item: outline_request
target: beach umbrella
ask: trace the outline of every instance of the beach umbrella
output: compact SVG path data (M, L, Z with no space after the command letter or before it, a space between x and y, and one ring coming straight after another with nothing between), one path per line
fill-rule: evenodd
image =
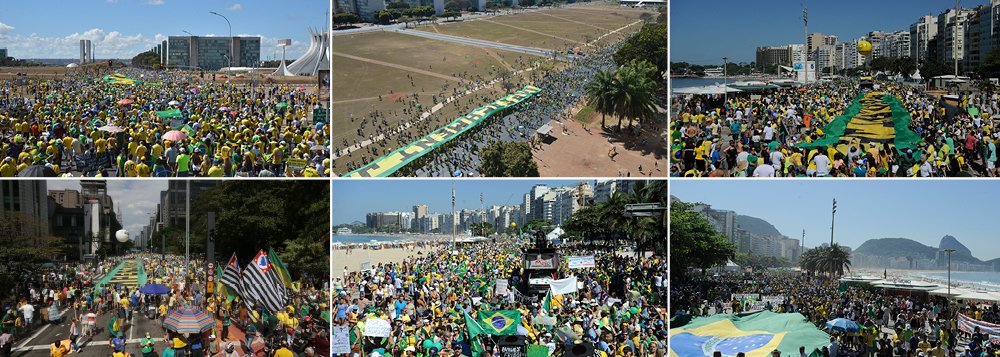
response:
M16 177L56 177L58 176L51 167L40 165L32 165L27 167L23 170L18 173Z
M126 98L119 101L118 100L118 105L123 106L133 104L134 102L133 100L129 99Z
M179 141L185 139L188 135L182 131L176 130L172 130L164 134L162 138L165 140L175 141Z
M116 133L123 132L124 128L118 126L112 125L105 125L98 128L99 131L103 131L111 133Z
M181 103L175 100L171 100L173 101L168 102L168 105L177 105Z
M462 175L462 170L457 170L453 173L453 177L458 177Z
M306 89L305 87L301 86L294 88L299 91L305 91Z
M281 102L277 104L276 103L276 108L284 108L288 107L288 104L285 102Z
M843 318L839 318L826 322L826 327L830 329L835 331L846 332L856 332L860 330L859 325L855 322L849 319Z
M203 309L190 306L185 306L170 311L166 317L163 323L164 328L180 333L190 333L197 334L215 327L215 320Z
M219 111L228 111L231 109L227 106L224 106L219 108Z
M325 146L321 145L315 145L311 147L311 151L327 152L327 148Z
M162 284L147 284L138 291L144 294L155 295L159 295L168 294L170 290L169 288Z

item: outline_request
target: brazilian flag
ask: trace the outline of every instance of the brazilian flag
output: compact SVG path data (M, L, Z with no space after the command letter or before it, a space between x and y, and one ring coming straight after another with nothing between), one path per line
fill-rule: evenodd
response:
M670 355L678 357L698 357L705 356L706 351L719 351L725 356L733 356L742 351L748 357L765 357L775 350L782 351L782 356L787 356L801 347L805 347L806 354L811 357L822 356L821 349L829 344L830 335L820 330L798 313L776 313L767 311L745 315L720 314L704 317L695 317L688 323L682 326L670 329Z
M478 320L483 329L485 334L496 335L514 335L517 331L517 327L521 320L521 315L520 311L514 310L498 310L494 311L478 311Z
M117 336L121 331L121 324L119 323L117 314L116 314L112 316L112 317L109 321L108 325L107 326L107 331L113 336Z

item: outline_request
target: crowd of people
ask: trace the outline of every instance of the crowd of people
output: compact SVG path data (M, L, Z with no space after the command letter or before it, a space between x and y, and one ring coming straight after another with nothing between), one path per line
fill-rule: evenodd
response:
M480 150L491 144L499 142L528 142L534 149L539 147L541 139L534 131L550 121L557 123L571 117L570 109L583 99L584 87L597 71L616 68L612 56L623 41L589 49L584 55L564 55L572 57L568 65L557 71L534 70L523 74L528 79L523 82L539 87L542 91L513 109L496 114L490 119L404 168L396 175L405 176L437 177L444 176L478 176L482 161ZM431 108L422 107L418 96L395 100L403 107L389 112L374 111L361 119L350 118L358 123L358 138L353 143L344 138L342 146L362 148L361 140L372 140L381 136L388 138L363 148L365 154L347 164L348 171L357 169L380 157L417 140L455 119L434 114L426 118L416 119ZM485 84L498 86L515 79L488 80L482 76L469 77L466 72L453 75L469 81L460 85L446 84L433 103L438 103L440 98L457 97L445 105L462 115L500 98L474 94L462 95ZM503 69L491 69L488 73L490 78L511 77L511 72ZM520 56L514 60L517 69L531 67L531 58ZM397 124L385 119L394 117L414 118ZM562 128L553 128L553 133L559 132ZM521 88L507 89L508 93Z
M131 254L117 257L108 257L97 262L62 264L28 275L13 289L13 299L2 304L5 312L2 322L1 348L9 357L13 343L29 338L31 331L49 322L59 329L66 328L57 341L34 341L41 344L49 344L51 355L58 357L69 353L96 349L115 357L138 356L246 356L281 357L304 356L329 356L329 297L320 286L304 283L299 291L289 291L289 300L283 311L270 312L260 309L249 309L239 296L229 297L207 292L207 267L205 259L192 259L186 264L183 256L151 254ZM200 333L177 333L163 324L167 316L174 310L183 307L202 308L215 322L215 326ZM140 292L140 286L107 279L122 262L126 264L141 264L148 284L162 284L170 290L165 294L147 294ZM107 347L92 343L99 335L109 338ZM129 325L137 318L145 318L152 323ZM151 331L139 326L155 326ZM39 319L34 311L42 311ZM134 335L134 341L125 337Z
M674 96L672 105L671 144L671 175L687 177L912 177L993 176L998 175L996 145L1000 137L991 118L1000 111L997 93L978 91L961 92L954 103L931 95L919 86L877 81L874 89L862 89L858 80L840 80L813 84L803 87L717 95ZM909 120L908 127L917 137L898 149L894 140L873 140L862 135L852 137L849 131L834 145L808 145L824 137L827 125L846 112L858 95L867 92L886 93L900 100Z
M1000 308L995 302L967 301L949 305L945 297L919 293L894 292L868 286L841 283L836 279L807 275L786 271L768 271L749 273L738 272L699 276L683 282L674 281L671 291L671 315L692 317L725 314L749 313L756 311L737 294L754 294L783 297L783 301L765 304L764 309L779 313L800 313L813 324L831 334L830 344L820 349L823 356L992 356L1000 352L1000 344L992 343L986 330L960 331L956 318L959 313L984 322L995 323L1000 322ZM856 322L860 327L857 332L839 332L826 328L826 322L837 318L845 318ZM778 351L781 356L798 355L802 351Z
M577 292L549 297L549 305L543 296L531 294L526 288L522 252L527 247L515 239L500 239L496 242L469 243L456 246L440 243L430 250L410 255L398 263L374 263L370 270L350 270L346 267L342 276L336 276L334 282L333 325L349 327L351 354L364 356L469 355L475 346L482 346L482 356L498 356L496 342L491 336L470 337L464 314L474 318L479 311L516 310L520 312L518 334L526 337L526 343L547 346L550 356L559 356L572 344L591 344L599 356L665 356L667 339L667 261L661 257L638 257L634 255L590 250L583 247L559 247L559 255L595 255L595 268L568 269L564 260L559 270L577 277L579 288ZM391 332L388 338L366 337L362 326L374 318L390 320ZM508 279L507 294L495 294L495 279ZM554 326L540 324L542 316L554 318Z
M31 166L39 166L52 175L80 177L165 177L329 176L330 165L328 124L310 119L312 109L328 106L320 102L318 93L301 86L266 83L241 79L234 83L193 71L156 71L133 68L112 68L102 67L68 72L65 76L48 79L18 79L1 82L0 95L0 177L16 176ZM139 82L134 83L106 78L115 75Z

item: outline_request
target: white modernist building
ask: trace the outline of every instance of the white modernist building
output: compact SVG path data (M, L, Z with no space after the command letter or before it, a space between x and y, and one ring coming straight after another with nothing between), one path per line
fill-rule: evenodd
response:
M331 62L331 55L329 46L330 42L330 33L312 29L310 29L311 45L305 54L289 65L285 66L283 60L277 71L273 75L298 76L313 76L317 75L320 69L329 69Z

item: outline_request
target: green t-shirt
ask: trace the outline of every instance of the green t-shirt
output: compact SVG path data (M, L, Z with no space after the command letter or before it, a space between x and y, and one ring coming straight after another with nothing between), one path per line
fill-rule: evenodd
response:
M178 169L178 172L186 172L190 170L190 156L186 154L182 154L177 156L176 160Z
M149 353L153 351L153 343L152 339L148 338L144 338L141 342L142 346L143 346L141 350L143 354L144 353Z

